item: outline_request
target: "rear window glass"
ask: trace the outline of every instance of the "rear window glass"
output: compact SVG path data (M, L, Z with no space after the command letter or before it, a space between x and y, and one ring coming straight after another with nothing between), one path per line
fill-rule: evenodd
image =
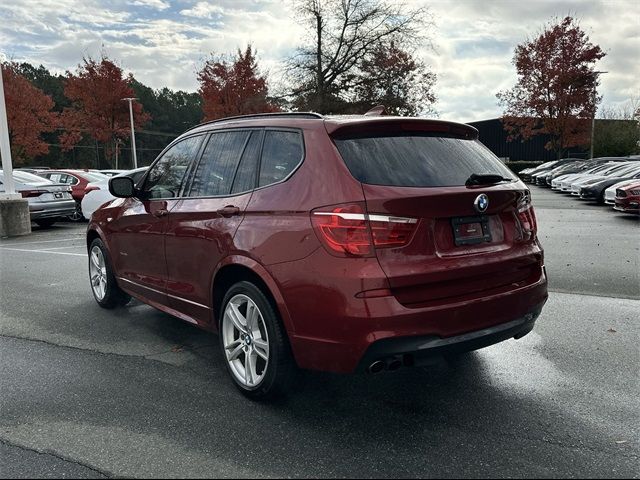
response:
M13 178L23 183L43 183L41 184L47 183L51 183L47 179L27 172L21 171L17 171L13 170Z
M471 174L496 174L513 180L514 174L479 141L412 133L400 135L350 138L340 138L334 140L337 147L352 175L362 183L378 185L416 187L463 186Z

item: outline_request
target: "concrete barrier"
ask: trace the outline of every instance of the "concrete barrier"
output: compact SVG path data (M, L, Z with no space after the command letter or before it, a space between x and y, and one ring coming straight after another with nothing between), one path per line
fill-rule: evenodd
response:
M9 237L13 236L26 235L31 233L31 224L29 211L28 200L21 199L0 199L0 237Z

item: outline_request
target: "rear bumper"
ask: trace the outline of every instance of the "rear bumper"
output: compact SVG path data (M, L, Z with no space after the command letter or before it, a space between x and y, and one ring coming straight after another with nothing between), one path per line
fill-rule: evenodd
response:
M66 200L59 202L53 202L35 203L29 205L30 215L31 220L50 218L64 217L73 214L75 210L75 200Z
M436 336L420 336L384 339L374 343L367 349L356 370L362 373L368 371L370 365L377 361L388 363L392 360L397 360L406 365L414 365L418 366L429 363L434 359L453 354L458 354L479 349L513 338L520 339L531 331L542 309L543 303L530 312L515 320L483 329L447 338L443 338Z
M530 326L523 323L534 321L548 297L546 274L542 266L539 279L525 285L507 286L470 295L445 299L415 307L404 306L392 295L370 298L356 298L357 291L375 288L383 288L386 281L378 267L372 264L370 270L364 260L349 259L353 268L339 270L331 265L335 260L324 257L324 263L313 262L312 256L294 265L282 264L271 266L270 270L277 282L287 274L287 283L279 289L294 327L289 336L295 358L301 368L352 374L369 360L369 350L380 341L398 342L401 351L414 342L425 343L425 338L434 341L429 348L434 352L443 348L451 338L450 350L480 348L523 333ZM317 284L313 286L301 285L302 280L308 284L308 276L303 272L313 272ZM379 286L370 286L374 277L380 279ZM339 276L329 277L329 271L338 272ZM523 326L510 323L522 319ZM369 287L363 287L362 283L370 283Z

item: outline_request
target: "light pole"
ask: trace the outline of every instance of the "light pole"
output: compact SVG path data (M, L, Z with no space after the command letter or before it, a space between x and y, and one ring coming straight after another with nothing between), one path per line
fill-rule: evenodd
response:
M131 127L132 149L133 157L134 169L137 168L137 156L136 151L135 136L134 123L133 116L132 101L137 100L137 98L126 98L122 101L128 101L129 105L130 119Z
M9 196L11 195L15 195L15 186L13 178L13 172L9 137L8 132L8 124L7 119L2 70L0 67L0 154L2 158L2 169L4 173L5 194Z
M8 237L28 234L31 233L31 225L28 201L22 197L21 193L15 193L15 184L13 178L13 169L11 155L10 143L4 91L4 86L2 72L2 65L0 62L0 154L2 158L2 166L4 189L4 194L0 194L0 237Z
M592 120L591 131L590 154L590 158L592 159L594 155L594 138L595 124L595 120L597 109L596 100L597 102L597 75L601 74L608 73L607 71L594 71L593 73L595 77L594 81L593 90L593 98L594 110Z

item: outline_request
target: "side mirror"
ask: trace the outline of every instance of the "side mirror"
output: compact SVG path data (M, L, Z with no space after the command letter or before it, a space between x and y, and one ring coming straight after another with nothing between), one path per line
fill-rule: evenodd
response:
M135 196L135 189L133 180L129 177L124 176L122 177L113 177L109 179L109 192L114 196L120 198L127 198Z

